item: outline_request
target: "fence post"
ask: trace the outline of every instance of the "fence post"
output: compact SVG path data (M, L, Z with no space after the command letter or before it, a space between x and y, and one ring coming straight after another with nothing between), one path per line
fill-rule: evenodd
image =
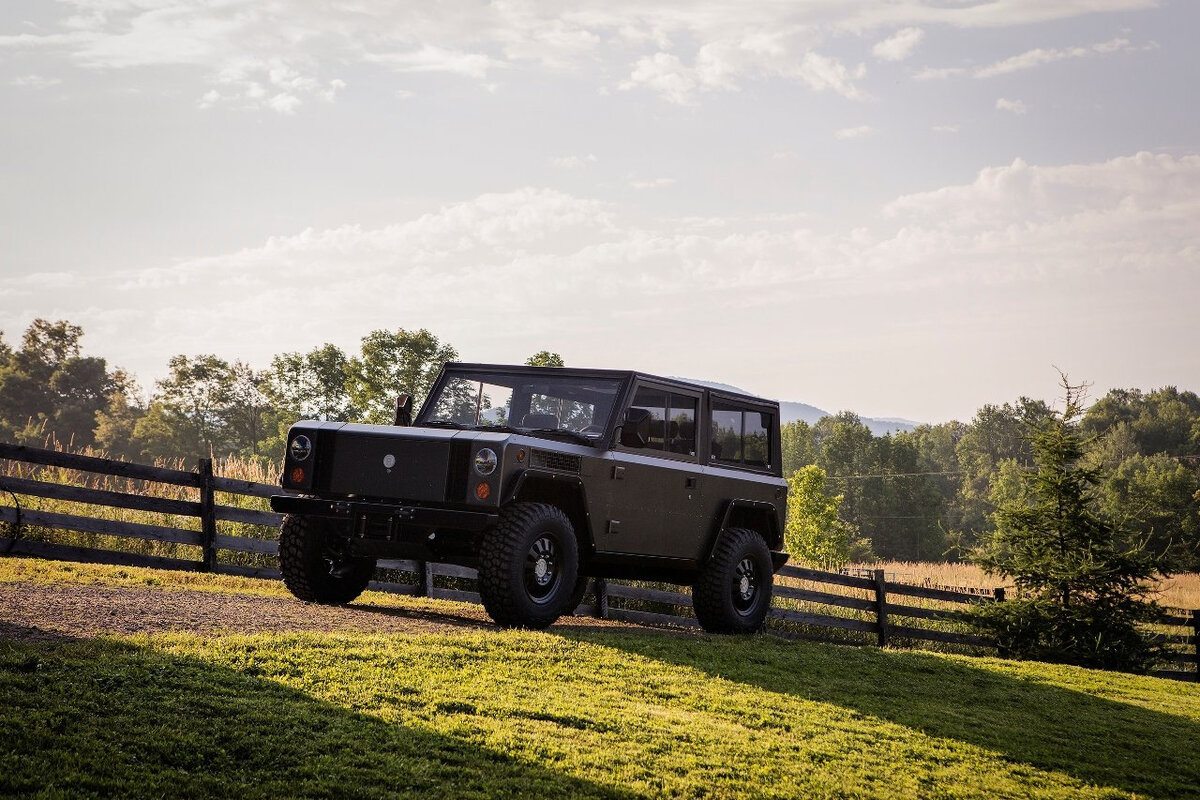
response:
M432 563L428 561L420 561L421 569L421 580L422 592L424 597L433 597L434 575Z
M217 564L216 551L216 528L213 463L211 458L201 458L199 462L199 469L201 520L201 539L203 566L204 571L215 572Z
M1195 680L1200 681L1200 610L1193 610L1191 622L1195 652L1195 665L1196 673Z
M608 603L607 582L602 578L594 578L594 584L595 598L596 602L595 611L597 617L603 619L608 618L609 607Z
M878 625L878 643L879 647L885 647L888 641L886 603L885 571L881 569L874 569L873 574L875 585Z

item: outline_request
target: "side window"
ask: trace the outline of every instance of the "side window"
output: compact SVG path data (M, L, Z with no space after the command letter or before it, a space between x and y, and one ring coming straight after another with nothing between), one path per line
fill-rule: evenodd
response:
M719 400L714 400L711 415L711 460L761 469L767 468L771 462L770 440L773 418L771 413L745 409Z
M667 449L671 452L692 456L696 456L696 421L698 409L698 398L672 393L669 397L670 403L667 433Z
M643 443L630 431L623 432L622 444L627 447L635 447L649 451L664 452L696 457L696 424L699 402L698 398L648 387L640 387L636 393L629 412L631 416L637 419L637 428Z
M644 449L664 451L665 426L667 407L667 393L647 388L639 388L631 408L644 410L649 416L649 426L648 439Z
M712 434L711 451L713 459L740 463L742 455L741 451L742 437L742 415L740 411L718 408L714 407L711 418L712 422L711 429Z

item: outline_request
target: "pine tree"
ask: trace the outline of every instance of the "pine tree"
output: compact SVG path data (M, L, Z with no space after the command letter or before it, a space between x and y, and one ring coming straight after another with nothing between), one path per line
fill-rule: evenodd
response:
M1016 483L994 498L996 530L976 554L976 560L987 569L1014 579L1017 598L979 608L978 620L1010 655L1113 669L1137 670L1146 668L1154 652L1138 625L1154 617L1154 605L1146 601L1147 582L1156 572L1155 561L1133 536L1097 512L1100 471L1083 458L1092 440L1085 438L1079 428L1085 386L1073 386L1064 375L1065 405L1063 412L1029 421L1035 470L1018 473Z

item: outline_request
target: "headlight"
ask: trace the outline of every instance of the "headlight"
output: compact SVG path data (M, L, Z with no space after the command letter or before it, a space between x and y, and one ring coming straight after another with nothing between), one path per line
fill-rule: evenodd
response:
M489 476L494 472L497 466L498 462L497 454L490 448L483 448L476 453L474 461L474 470L481 476Z
M312 442L306 435L299 435L292 440L289 447L290 454L293 460L298 461L303 461L307 459L312 451Z

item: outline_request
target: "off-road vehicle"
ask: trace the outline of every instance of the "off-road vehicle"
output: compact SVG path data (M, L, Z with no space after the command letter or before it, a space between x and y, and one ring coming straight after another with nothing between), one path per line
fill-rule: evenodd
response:
M787 485L781 475L778 403L684 381L625 371L449 363L444 367L413 422L410 399L399 398L394 426L302 421L290 428L281 486L297 494L273 496L271 508L286 514L280 534L280 561L285 584L297 598L324 603L348 603L366 588L379 558L408 558L476 567L479 593L490 617L502 626L545 627L580 604L589 575L691 584L695 614L706 631L743 634L759 629L769 608L774 574L788 558L781 550Z

